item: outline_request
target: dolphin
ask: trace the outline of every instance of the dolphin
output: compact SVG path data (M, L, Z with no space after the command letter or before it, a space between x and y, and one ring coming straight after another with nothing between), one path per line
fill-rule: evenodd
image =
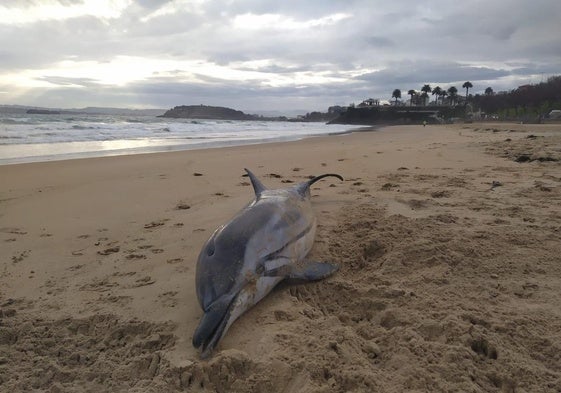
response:
M196 291L199 303L204 313L197 328L194 333L192 342L194 347L200 349L202 358L208 357L236 319L267 295L277 284L286 279L310 281L322 279L336 272L339 266L331 263L308 261L304 259L313 246L316 228L316 219L311 205L310 186L319 180L329 176L344 180L339 174L324 174L286 189L267 189L250 170L245 169L251 181L255 194L255 199L239 212L228 222L218 228L204 245L198 258L196 269Z

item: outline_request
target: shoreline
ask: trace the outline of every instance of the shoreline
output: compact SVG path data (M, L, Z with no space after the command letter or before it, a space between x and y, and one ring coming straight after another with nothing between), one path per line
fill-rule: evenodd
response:
M0 359L0 381L6 390L110 391L121 390L176 392L192 389L225 390L234 384L239 391L292 391L296 385L302 392L418 390L450 391L537 390L561 388L559 376L550 370L559 364L558 295L561 284L561 151L561 127L508 124L466 124L458 125L382 127L375 132L354 132L337 136L322 136L295 141L220 148L43 162L0 166L0 263ZM212 232L247 204L254 195L242 168L249 168L270 188L287 187L322 173L338 173L346 179L318 181L312 188L312 206L319 222L311 259L338 262L342 269L329 279L313 283L280 286L233 324L212 358L203 362L191 345L192 334L202 314L194 290L197 255ZM523 162L516 161L523 154L529 158Z
M349 129L342 131L329 132L324 134L300 136L291 136L266 139L257 139L239 140L215 142L203 142L191 144L176 144L145 146L133 148L102 150L53 154L45 155L8 158L0 158L0 166L48 162L66 161L71 160L94 158L129 156L144 154L152 154L187 151L228 148L233 147L291 142L309 139L334 136L347 135L355 133L372 132L392 127L414 127L419 125L395 125L391 124L369 125L362 126L349 124ZM447 127L471 126L475 128L482 127L502 127L511 126L516 127L525 124L507 122L474 122L476 123L454 124L448 124L432 125L438 127ZM551 123L532 124L534 126L546 126L558 127L560 123ZM73 142L67 142L63 144L73 145ZM94 143L102 144L102 140ZM0 146L8 148L10 145Z
M64 142L51 144L47 143L41 144L1 145L0 148L9 151L11 147L22 152L29 151L28 155L21 157L0 158L0 166L26 163L68 160L88 158L122 156L139 154L162 153L167 152L197 150L215 148L230 147L296 141L308 138L335 135L343 135L359 131L373 130L377 128L367 126L360 128L355 127L342 131L337 131L318 134L283 136L268 138L256 138L198 142L190 143L155 138L144 141L140 140L120 140L81 142ZM32 155L34 150L58 149L61 151L49 154ZM123 145L133 145L139 143L145 143L141 146L121 148L116 146ZM112 149L106 145L116 145ZM87 145L91 145L90 150L83 150L88 149Z

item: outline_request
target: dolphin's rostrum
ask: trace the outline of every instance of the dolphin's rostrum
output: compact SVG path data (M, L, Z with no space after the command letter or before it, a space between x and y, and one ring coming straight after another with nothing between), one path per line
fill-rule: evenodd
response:
M320 179L330 176L344 179L338 174L324 174L289 188L272 190L266 188L252 172L245 169L251 180L255 193L255 199L228 222L217 229L203 247L197 261L196 280L196 290L198 299L204 314L193 336L193 345L201 350L201 357L208 357L234 321L242 314L260 300L284 279L319 280L332 274L338 269L338 265L325 262L315 262L303 260L313 246L316 228L316 219L312 209L310 198L310 186Z

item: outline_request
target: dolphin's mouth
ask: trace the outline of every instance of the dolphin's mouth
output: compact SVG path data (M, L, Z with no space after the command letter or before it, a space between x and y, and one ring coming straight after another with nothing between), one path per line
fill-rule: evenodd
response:
M193 336L193 347L201 349L201 358L208 358L221 338L230 318L231 312L231 307L237 297L237 295L229 299L220 299L210 305L208 309L203 316Z

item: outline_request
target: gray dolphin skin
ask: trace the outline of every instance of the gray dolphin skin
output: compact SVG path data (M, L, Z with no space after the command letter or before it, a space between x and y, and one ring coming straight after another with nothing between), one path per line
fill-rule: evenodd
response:
M326 177L335 177L343 181L342 176L335 174L324 174L289 188L272 190L266 188L252 172L245 169L252 183L256 198L237 214L227 223L218 228L204 245L198 258L196 270L196 291L199 303L204 313L193 336L193 346L200 349L202 359L209 356L235 320L265 296L280 282L286 279L293 279L309 281L318 280L329 276L338 270L338 265L325 262L308 261L304 259L311 249L314 241L316 226L316 218L311 205L310 186L317 181Z

